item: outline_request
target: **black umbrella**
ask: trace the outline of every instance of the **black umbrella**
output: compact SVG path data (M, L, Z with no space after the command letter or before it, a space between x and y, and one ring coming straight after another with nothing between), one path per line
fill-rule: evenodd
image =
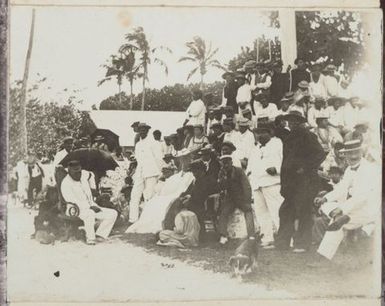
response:
M80 162L83 169L94 172L99 173L109 170L114 170L118 165L109 152L108 152L94 148L83 148L70 152L60 163L63 167L67 167L69 162L72 160L76 160Z
M110 130L108 129L96 129L91 135L91 141L94 142L95 137L100 136L102 136L104 139L104 143L106 143L108 147L111 151L117 147L118 146L120 146L119 141L119 136Z

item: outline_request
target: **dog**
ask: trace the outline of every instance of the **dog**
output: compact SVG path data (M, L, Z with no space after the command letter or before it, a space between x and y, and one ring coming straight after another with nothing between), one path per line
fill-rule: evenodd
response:
M263 236L264 235L258 233L255 239L246 239L239 245L235 251L234 255L230 257L229 264L232 269L232 276L242 280L242 277L256 271L258 264L257 262L259 249L259 245Z

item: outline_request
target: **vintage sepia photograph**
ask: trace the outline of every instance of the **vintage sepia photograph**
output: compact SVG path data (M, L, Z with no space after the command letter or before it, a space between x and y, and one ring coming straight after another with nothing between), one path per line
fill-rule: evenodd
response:
M12 304L66 303L171 302L200 301L366 299L377 301L381 298L382 80L382 10L374 8L263 7L123 5L119 6L21 5L16 4L9 7L8 180L7 227L0 240L7 242L7 301Z

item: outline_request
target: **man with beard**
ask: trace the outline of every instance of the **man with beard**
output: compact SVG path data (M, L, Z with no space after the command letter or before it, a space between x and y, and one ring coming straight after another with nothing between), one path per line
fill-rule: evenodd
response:
M290 246L290 242L293 237L294 243L294 252L299 253L307 251L311 245L312 227L312 203L318 191L319 179L317 172L326 155L318 141L316 136L303 126L306 120L299 112L294 111L283 117L288 121L290 132L283 144L283 158L281 170L281 195L285 198L279 210L280 223L279 230L275 242L275 246L279 249L288 250Z

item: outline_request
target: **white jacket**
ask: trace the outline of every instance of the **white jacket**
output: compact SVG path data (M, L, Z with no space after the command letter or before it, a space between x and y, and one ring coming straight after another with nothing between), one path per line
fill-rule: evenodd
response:
M280 184L280 172L282 161L283 155L283 145L281 140L276 137L272 137L270 141L264 146L262 146L259 144L254 146L251 152L247 168L246 173L250 173L250 183L254 191L261 187L265 187ZM273 167L277 170L277 174L273 176L267 173L266 169L270 168Z
M188 108L187 107L186 113L189 125L193 125L200 124L204 127L205 123L206 108L203 101L199 99L198 100L192 101Z
M149 135L144 139L140 139L137 143L135 147L135 155L138 165L136 170L136 174L143 178L147 178L161 175L161 170L164 164L163 157L162 147L160 143L156 141Z

